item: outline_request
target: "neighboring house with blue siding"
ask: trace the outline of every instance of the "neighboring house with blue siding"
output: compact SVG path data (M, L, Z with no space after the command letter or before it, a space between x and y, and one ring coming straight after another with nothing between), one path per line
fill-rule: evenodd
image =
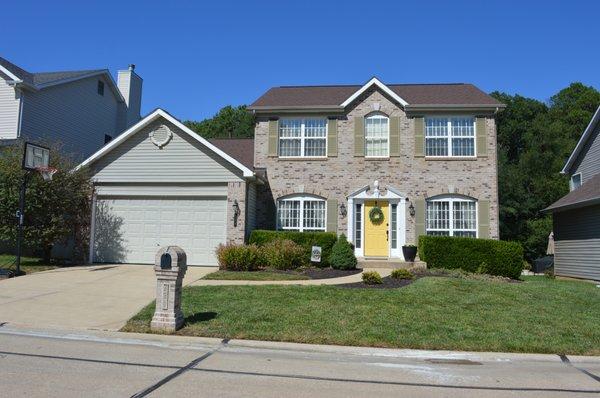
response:
M77 159L85 158L140 119L142 80L134 71L135 65L130 65L129 70L118 71L118 83L116 83L107 69L35 73L31 73L0 57L0 143L6 144L20 139L49 144L61 145L65 153L71 154Z
M600 106L583 134L561 173L568 175L570 179L570 192L545 210L553 213L553 225L555 245L555 274L565 276L596 280L600 280Z

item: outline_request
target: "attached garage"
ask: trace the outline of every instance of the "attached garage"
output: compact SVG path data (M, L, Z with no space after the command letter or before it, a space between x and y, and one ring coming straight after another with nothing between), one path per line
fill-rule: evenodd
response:
M88 159L78 167L89 167L95 187L90 242L90 262L152 264L159 246L178 245L186 251L189 265L217 265L214 250L220 244L230 241L241 243L249 233L253 222L246 217L255 213L246 209L247 203L253 203L254 184L258 183L252 171L251 159L245 158L239 161L224 151L229 144L239 150L240 145L251 146L251 143L219 140L219 147L200 137L162 110L157 110L134 126Z

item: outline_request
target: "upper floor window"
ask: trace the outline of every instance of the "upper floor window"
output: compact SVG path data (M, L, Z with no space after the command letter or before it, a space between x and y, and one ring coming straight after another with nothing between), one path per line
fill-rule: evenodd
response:
M389 157L389 120L387 116L380 114L373 114L365 118L365 157Z
M425 138L426 156L459 157L470 157L475 156L475 117L427 117L425 120Z
M104 82L100 80L98 80L97 85L97 92L98 94L103 96L104 94Z
M476 203L473 199L451 196L427 199L426 214L426 235L476 237L477 235L477 214Z
M326 227L326 200L315 196L303 195L294 195L278 200L277 213L277 223L278 229L300 231L325 231Z
M327 146L327 120L323 118L299 118L297 119L280 119L279 124L279 156L284 157L325 157Z
M571 176L570 185L570 190L572 191L578 188L582 185L582 177L581 173L579 173Z

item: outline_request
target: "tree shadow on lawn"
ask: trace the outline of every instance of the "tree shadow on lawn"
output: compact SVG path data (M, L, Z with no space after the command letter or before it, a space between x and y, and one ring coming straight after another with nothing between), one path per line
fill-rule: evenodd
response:
M193 324L201 322L205 322L216 318L218 314L215 312L199 312L188 316L184 318L184 327L193 325Z

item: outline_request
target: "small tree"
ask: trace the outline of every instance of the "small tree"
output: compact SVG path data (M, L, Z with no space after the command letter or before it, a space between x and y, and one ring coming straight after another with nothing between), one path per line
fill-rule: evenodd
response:
M332 252L329 258L330 263L333 269L342 269L347 270L356 268L357 262L352 245L348 241L345 235L341 234L332 248Z
M24 233L24 246L40 253L45 261L49 261L52 248L56 243L67 243L69 239L74 239L75 249L72 259L80 261L84 259L88 242L91 204L92 186L87 170L72 171L76 164L68 156L62 155L57 146L51 148L50 165L59 169L50 182L43 181L40 175L34 172L29 172L26 194ZM17 220L15 214L19 204L19 192L21 184L27 172L21 169L23 152L23 145L13 145L0 149L0 220L0 241L15 242L17 234Z

